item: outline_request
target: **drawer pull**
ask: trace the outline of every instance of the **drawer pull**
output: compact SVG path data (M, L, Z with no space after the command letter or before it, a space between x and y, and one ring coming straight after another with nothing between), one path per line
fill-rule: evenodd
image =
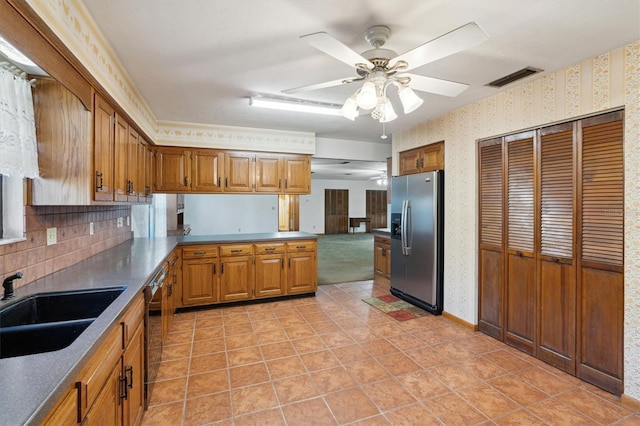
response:
M233 249L232 248L231 253L240 253L244 250L240 249Z
M295 247L298 249L305 249L306 247L306 245L299 245Z
M194 251L193 254L196 255L203 255L207 253L206 251Z
M275 247L268 247L264 249L267 251L271 251L275 250Z

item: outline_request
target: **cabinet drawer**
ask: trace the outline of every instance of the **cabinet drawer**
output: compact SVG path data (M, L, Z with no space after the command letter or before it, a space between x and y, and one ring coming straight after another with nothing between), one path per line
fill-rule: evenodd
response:
M255 255L267 254L284 253L285 251L285 243L259 243L255 245Z
M197 245L193 246L183 247L183 258L189 258L212 257L218 257L218 246L208 245Z
M111 373L114 367L119 360L122 353L122 332L119 326L113 328L104 341L82 370L77 383L77 387L79 390L79 406L80 418L84 418L87 412L97 397Z
M220 252L221 256L226 256L247 255L253 255L253 244L235 244L233 245L224 245L220 247Z
M383 236L375 235L374 240L375 243L388 244L390 244L390 237L388 236Z
M142 292L136 299L132 306L123 317L121 321L123 335L122 339L123 343L123 350L127 347L131 338L139 325L143 321L144 307L144 298Z
M287 252L299 252L316 251L316 241L306 240L300 240L302 241L288 242L287 245Z

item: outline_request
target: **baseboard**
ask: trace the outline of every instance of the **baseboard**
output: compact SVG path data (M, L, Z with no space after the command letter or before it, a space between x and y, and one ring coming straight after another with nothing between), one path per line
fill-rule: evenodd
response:
M634 398L624 394L622 394L620 398L621 400L622 405L626 407L636 411L640 411L640 400Z
M442 316L464 327L473 331L478 331L478 325L475 325L468 322L452 314L445 311L442 311Z

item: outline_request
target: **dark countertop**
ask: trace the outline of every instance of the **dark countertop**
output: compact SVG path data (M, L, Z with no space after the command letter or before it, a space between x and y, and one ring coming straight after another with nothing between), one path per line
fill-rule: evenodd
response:
M374 233L379 233L390 234L390 228L378 228L371 231Z
M125 290L70 346L57 351L11 358L0 359L0 425L37 424L41 422L79 373L83 365L91 356L110 328L117 322L136 296L153 277L154 273L177 245L261 241L308 239L317 239L317 235L299 232L239 234L158 238L151 239L143 238L133 239L91 257L68 268L42 278L15 290L15 299L0 302L0 308L31 294L55 291L126 286Z

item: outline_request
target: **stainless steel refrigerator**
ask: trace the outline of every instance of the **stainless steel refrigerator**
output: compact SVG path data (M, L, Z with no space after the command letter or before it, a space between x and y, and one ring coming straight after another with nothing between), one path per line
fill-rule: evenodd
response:
M433 171L425 173L393 177L391 183L391 293L398 297L437 315L443 312L443 221L444 171Z

